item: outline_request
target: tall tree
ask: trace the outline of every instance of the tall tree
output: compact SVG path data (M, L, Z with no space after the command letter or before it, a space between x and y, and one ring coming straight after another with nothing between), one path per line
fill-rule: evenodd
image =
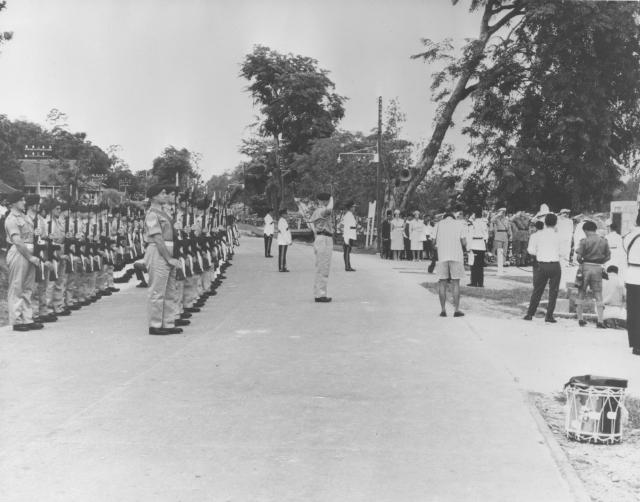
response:
M194 169L191 160L191 153L186 147L179 150L172 146L168 146L159 157L155 158L153 162L152 174L158 178L159 183L168 184L175 184L176 180L176 174L178 174L181 188L186 188L189 183L199 180L199 175Z
M452 49L451 42L435 43L427 38L423 40L426 51L411 57L421 59L430 63L436 61L448 61L446 67L435 75L431 87L435 94L434 100L441 103L436 117L432 135L423 152L413 175L406 188L400 205L402 209L406 209L413 194L435 163L447 131L452 123L452 118L457 106L477 89L481 78L481 73L491 75L481 64L490 55L495 46L488 43L505 27L524 13L524 7L529 0L471 0L470 11L482 10L479 36L469 41L464 48L462 57L456 60L449 54ZM444 83L452 86L443 89ZM453 5L457 4L459 0L452 0Z
M15 188L21 188L24 184L24 177L21 171L17 156L12 143L13 135L12 124L5 115L0 115L0 180Z
M578 211L604 209L614 193L620 188L620 173L633 174L640 142L640 92L637 84L640 79L640 6L631 2L556 2L538 0L529 2L525 16L514 30L510 40L498 45L493 54L497 71L487 68L483 69L480 86L475 94L471 126L465 130L473 139L473 153L482 160L485 173L492 173L496 180L496 192L515 209L535 207L544 201L556 209L567 205Z
M273 196L274 207L278 207L282 199L284 183L281 164L281 148L285 142L285 154L302 153L308 151L312 140L316 138L329 137L344 114L343 102L345 98L332 92L335 86L328 76L328 71L319 68L316 60L308 57L290 54L281 54L267 47L258 45L245 58L241 66L240 76L250 81L247 90L251 95L255 104L259 105L262 118L259 124L259 132L262 136L273 138L274 144L275 162L272 172L275 185Z
M4 32L0 32L0 46L1 46L6 42L12 39L14 33L6 31ZM7 4L6 0L0 0L0 12L6 8L6 4Z

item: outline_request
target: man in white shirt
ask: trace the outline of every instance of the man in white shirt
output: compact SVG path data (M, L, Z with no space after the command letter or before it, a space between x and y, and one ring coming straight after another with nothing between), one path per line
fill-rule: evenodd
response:
M355 211L356 205L353 200L350 200L345 203L345 207L347 210L342 219L343 233L343 255L345 267L345 271L352 272L356 271L351 267L350 258L351 251L353 245L357 239L357 223L353 211Z
M271 254L271 248L274 232L274 222L273 218L271 214L272 209L270 208L264 218L264 230L263 228L264 243L265 257L269 258L273 257Z
M469 231L470 235L469 249L473 252L473 256L471 268L471 281L467 286L476 287L484 287L484 266L486 247L488 239L488 226L486 221L482 216L482 212L478 212L470 217Z
M548 282L549 282L549 298L545 321L551 323L557 322L553 316L559 289L561 274L560 260L561 248L561 240L556 230L557 218L556 214L550 213L545 216L545 228L535 233L530 240L527 251L530 255L535 256L537 265L534 275L533 289L528 310L524 318L531 321L537 310L540 300Z
M453 213L447 212L443 220L438 223L435 240L438 261L436 265L436 271L439 281L438 290L441 307L440 317L446 317L446 300L447 282L451 280L453 291L454 317L461 317L465 314L459 310L460 291L459 282L464 276L464 253L466 249L466 229L462 222L453 218Z

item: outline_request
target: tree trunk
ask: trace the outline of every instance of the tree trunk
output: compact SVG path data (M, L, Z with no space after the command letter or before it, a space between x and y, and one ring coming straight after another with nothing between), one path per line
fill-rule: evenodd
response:
M276 189L273 195L273 208L276 214L278 213L282 201L283 185L282 175L280 167L280 148L279 135L274 135L275 147L275 166L273 171L273 175L276 187Z
M457 106L462 101L472 92L472 88L467 88L467 84L482 60L487 43L492 35L512 18L521 13L517 6L493 25L489 25L490 18L495 14L494 7L499 3L495 0L489 0L485 6L481 23L480 34L475 50L475 54L468 61L438 119L430 141L424 150L416 169L417 173L410 180L401 200L400 209L406 211L410 199L433 165L439 152L446 133L451 124L451 120ZM515 0L514 5L520 4Z

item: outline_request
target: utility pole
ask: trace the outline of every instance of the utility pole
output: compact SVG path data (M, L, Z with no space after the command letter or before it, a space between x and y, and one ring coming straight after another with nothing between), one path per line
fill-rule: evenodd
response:
M376 197L375 220L377 250L381 252L381 223L383 196L381 188L381 180L383 164L382 137L382 98L381 95L378 99L378 123L377 146L378 162L376 172Z

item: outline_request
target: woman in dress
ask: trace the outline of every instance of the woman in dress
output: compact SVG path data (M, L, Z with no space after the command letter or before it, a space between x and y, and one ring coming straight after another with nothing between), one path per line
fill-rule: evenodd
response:
M424 224L420 216L420 211L414 211L414 218L410 221L409 228L409 234L411 250L413 255L413 261L419 261L422 257L423 240L425 237L425 231Z
M396 261L400 259L400 253L404 248L404 222L400 215L400 211L395 209L394 213L394 217L391 222L391 251L393 252L393 256Z

